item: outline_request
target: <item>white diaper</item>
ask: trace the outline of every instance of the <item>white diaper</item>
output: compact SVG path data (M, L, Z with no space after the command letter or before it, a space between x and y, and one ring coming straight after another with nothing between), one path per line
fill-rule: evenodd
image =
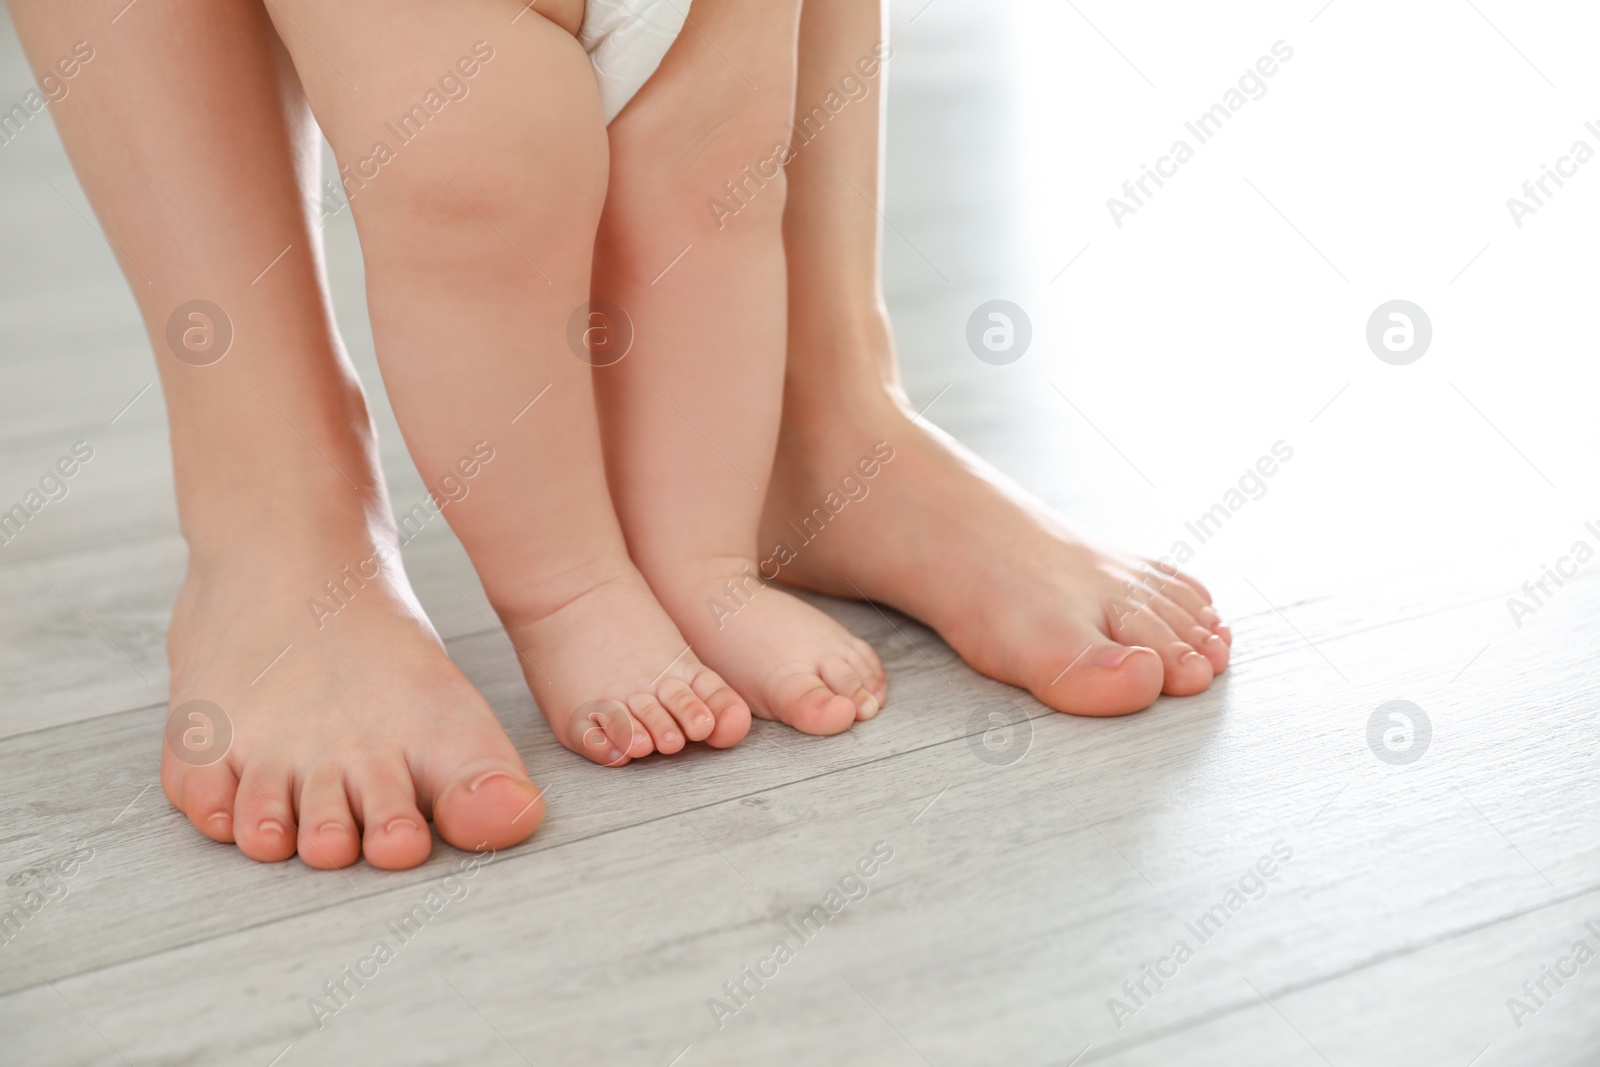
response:
M588 0L578 39L589 55L596 72L607 125L611 122L652 75L683 28L691 0Z

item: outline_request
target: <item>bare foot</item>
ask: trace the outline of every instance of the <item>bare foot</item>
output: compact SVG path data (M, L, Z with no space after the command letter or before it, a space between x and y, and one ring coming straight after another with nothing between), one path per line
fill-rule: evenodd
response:
M543 817L544 801L488 704L452 663L412 594L389 534L328 539L311 551L283 546L304 538L265 538L252 550L236 539L223 554L194 553L168 635L172 698L160 777L167 796L205 834L261 861L284 860L297 853L308 866L335 869L364 857L375 867L395 869L419 865L431 852L430 817L444 840L462 849L504 848L529 836Z
M859 389L847 403L804 403L790 397L762 527L762 545L784 564L778 580L831 595L879 600L930 624L975 670L1026 689L1051 708L1080 715L1120 715L1145 708L1161 695L1200 693L1227 664L1232 637L1202 584L1182 573L1165 574L1152 562L1097 549L1071 533L1047 508L937 429L914 419L890 390L880 387ZM868 494L833 513L823 501L842 499L841 481L848 476ZM809 515L816 535L796 533Z
M749 710L715 673L701 666L630 561L608 492L589 363L570 345L568 323L589 296L596 231L608 179L606 129L591 63L571 35L583 11L577 0L543 4L509 34L491 30L483 4L429 5L426 19L390 20L380 0L350 0L334 7L300 0L272 4L318 120L342 164L357 166L381 131L440 69L476 70L473 103L407 146L407 163L351 200L368 278L375 344L396 414L414 458L467 552L519 655L526 678L558 741L600 764L619 765L651 752L679 752L692 739L730 746L748 731ZM323 69L310 38L291 34L291 25L335 36L379 25L385 74L357 95ZM464 57L455 42L492 38Z
M608 128L612 165L596 246L593 294L609 307L624 309L636 340L630 355L595 368L610 487L631 557L695 654L730 683L755 714L813 734L835 734L878 712L886 697L884 673L873 650L819 610L764 582L758 573L756 535L781 412L785 358L786 290L783 235L784 179L774 176L730 223L705 210L706 192L788 139L793 110L798 2L783 0L756 5L708 0L696 7L695 32L681 35L647 84ZM764 72L757 90L727 65L729 53Z
M658 567L652 583L662 602L704 660L715 665L758 717L781 721L807 734L832 735L876 715L887 699L886 678L875 651L828 616L777 587L761 581L755 560L727 559Z
M519 651L525 676L557 739L569 749L603 765L619 766L655 751L668 755L681 751L688 741L703 741L715 748L727 748L745 737L750 725L750 708L718 674L704 666L672 622L634 566L625 558L577 570L579 590L554 597L555 606L526 616L501 609L510 637Z

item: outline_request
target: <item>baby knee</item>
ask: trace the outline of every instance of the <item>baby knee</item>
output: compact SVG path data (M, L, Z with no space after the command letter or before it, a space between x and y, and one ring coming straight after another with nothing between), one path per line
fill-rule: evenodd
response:
M416 241L435 255L448 256L454 249L468 255L486 242L529 250L591 244L604 199L607 166L605 140L602 136L570 139L565 152L555 153L544 147L531 151L514 136L482 143L473 155L402 161L375 176L351 201L363 242Z

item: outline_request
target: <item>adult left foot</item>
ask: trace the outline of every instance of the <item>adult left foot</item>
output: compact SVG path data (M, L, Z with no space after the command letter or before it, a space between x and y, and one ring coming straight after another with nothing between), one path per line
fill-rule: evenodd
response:
M1096 717L1143 710L1159 696L1200 693L1227 666L1232 638L1202 584L1181 572L1163 572L1154 561L1103 550L1076 536L1044 505L940 431L915 418L901 398L885 386L859 384L837 403L808 403L790 393L761 529L762 549L783 560L779 581L830 595L883 602L932 626L975 670L1024 689L1055 710Z

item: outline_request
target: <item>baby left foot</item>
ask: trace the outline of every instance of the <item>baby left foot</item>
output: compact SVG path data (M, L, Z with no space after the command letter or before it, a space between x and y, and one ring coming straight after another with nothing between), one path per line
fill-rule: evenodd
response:
M745 700L754 716L780 721L806 734L831 735L876 715L887 700L886 675L872 647L825 614L792 595L761 580L754 560L718 559L660 569L651 578L652 588L700 659L718 673Z

